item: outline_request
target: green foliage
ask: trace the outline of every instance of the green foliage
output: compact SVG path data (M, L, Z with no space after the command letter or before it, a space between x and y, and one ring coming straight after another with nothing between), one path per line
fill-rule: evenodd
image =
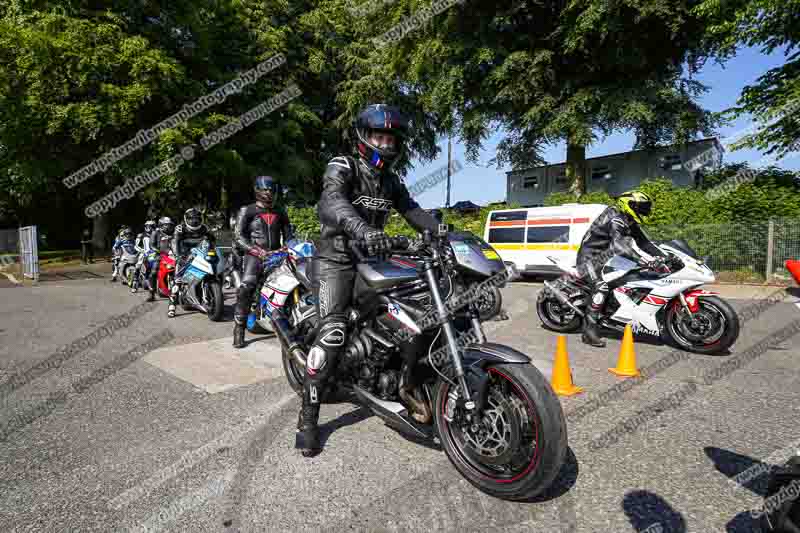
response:
M294 227L295 234L298 238L305 239L309 239L313 240L319 237L321 227L318 216L316 207L308 207L300 208L292 206L288 206L287 210L291 223Z
M742 117L754 117L763 123L756 133L746 136L733 146L755 148L780 157L798 150L797 142L800 137L800 122L797 117L800 104L800 55L796 49L800 39L800 5L797 0L780 1L776 0L705 0L693 9L694 13L704 19L708 26L705 36L706 45L720 61L724 61L734 56L741 47L760 47L766 54L783 48L789 59L782 65L769 70L757 79L756 83L745 87L735 107L719 115L727 120Z

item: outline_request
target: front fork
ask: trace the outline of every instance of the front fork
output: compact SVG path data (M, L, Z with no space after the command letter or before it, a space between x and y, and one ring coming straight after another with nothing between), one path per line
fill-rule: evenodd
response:
M432 295L433 301L447 341L448 349L458 385L462 392L462 396L465 400L464 406L471 412L475 407L467 384L456 337L450 314L442 298L437 281L434 275L433 261L424 261L421 267ZM449 418L453 412L457 401L457 396L454 391L449 394L446 411ZM485 337L479 321L473 316L471 320L473 327L482 343ZM434 251L434 261L439 261L438 252Z

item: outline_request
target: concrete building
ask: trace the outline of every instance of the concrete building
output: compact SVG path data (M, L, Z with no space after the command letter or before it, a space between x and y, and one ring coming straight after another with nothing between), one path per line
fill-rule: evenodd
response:
M662 147L652 150L638 150L586 159L584 179L587 191L605 190L613 196L635 188L644 180L664 177L672 180L677 186L694 187L700 185L703 171L719 167L722 163L723 147L717 137L692 141L684 145ZM566 163L554 164L507 172L507 186L506 201L517 203L525 207L537 207L544 205L544 198L551 193L568 191L569 187L566 175Z

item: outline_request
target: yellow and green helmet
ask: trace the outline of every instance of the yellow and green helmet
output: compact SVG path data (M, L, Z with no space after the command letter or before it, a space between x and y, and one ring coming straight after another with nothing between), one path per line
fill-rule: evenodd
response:
M618 204L622 212L626 213L633 218L633 220L642 225L651 212L653 203L651 198L645 193L638 191L628 191L617 197Z

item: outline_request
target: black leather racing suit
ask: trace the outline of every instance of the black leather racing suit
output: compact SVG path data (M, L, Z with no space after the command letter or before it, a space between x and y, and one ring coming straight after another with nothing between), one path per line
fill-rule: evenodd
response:
M309 416L317 418L322 387L335 370L340 355L346 345L347 325L347 310L351 304L355 280L354 259L347 245L349 239L363 240L365 231L372 229L383 230L393 207L418 231L429 230L435 234L438 228L438 221L415 202L398 176L389 172L374 175L363 161L347 157L335 157L329 162L323 177L323 191L317 208L322 227L316 254L312 263L311 277L319 321L317 336L308 354L304 384L304 408L308 405L312 411Z
M664 253L651 242L637 223L614 207L608 207L592 223L584 236L577 254L576 267L581 277L590 282L593 286L590 311L596 318L602 309L610 288L602 279L602 270L605 263L615 255L620 255L640 264L647 263L644 257L632 246L633 242L648 255L666 257Z
M288 215L285 211L272 208L265 207L257 202L241 208L237 216L234 246L243 257L242 282L238 290L235 314L235 319L239 324L243 324L247 317L254 292L259 278L262 272L263 260L252 254L256 247L269 251L278 250L281 246L281 236L284 244L293 238Z
M170 248L172 237L172 235L164 233L161 229L157 228L150 234L150 247L155 253L155 259L150 274L150 290L151 298L154 299L157 292L158 275L161 259L161 252L168 252Z
M176 256L176 277L180 277L182 273L182 269L192 248L197 247L203 240L208 239L210 248L215 246L215 237L204 224L194 231L187 228L183 224L179 224L174 231L171 247L173 252ZM170 294L170 305L176 305L177 292L174 288Z

